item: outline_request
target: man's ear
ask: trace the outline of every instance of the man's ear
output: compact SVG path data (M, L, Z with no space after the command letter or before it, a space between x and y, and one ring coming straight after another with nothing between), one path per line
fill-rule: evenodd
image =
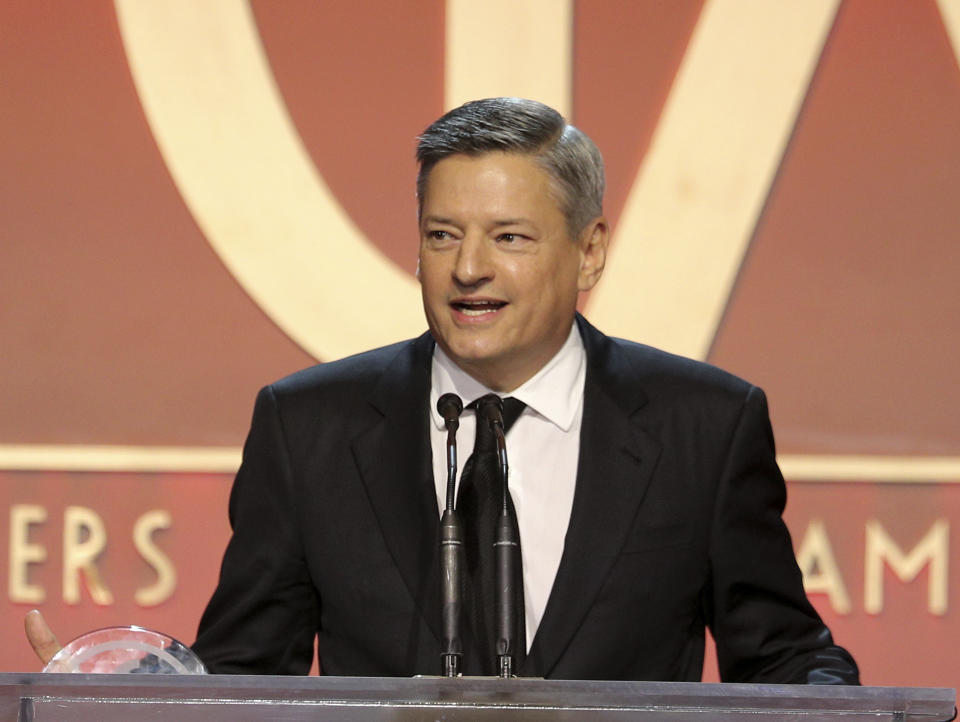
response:
M589 223L582 231L578 242L580 247L580 270L578 280L578 290L583 291L591 290L599 280L604 269L609 238L609 227L605 217L599 216Z

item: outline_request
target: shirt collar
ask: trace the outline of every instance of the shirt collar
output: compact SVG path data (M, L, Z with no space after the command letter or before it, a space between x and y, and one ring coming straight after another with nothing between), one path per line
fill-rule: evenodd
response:
M519 399L531 409L566 432L571 428L582 399L585 384L586 364L586 352L575 322L564 344L551 360L532 377L518 388L506 395ZM430 404L431 416L438 430L444 427L443 419L436 409L436 402L443 393L453 392L460 396L465 406L484 395L493 392L457 366L443 351L439 346L435 345L432 363Z

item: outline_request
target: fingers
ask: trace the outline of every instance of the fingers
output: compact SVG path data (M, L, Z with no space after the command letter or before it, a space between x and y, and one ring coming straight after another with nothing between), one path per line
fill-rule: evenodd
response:
M24 620L24 627L27 638L42 663L46 665L61 648L59 642L39 611L35 609L27 613Z

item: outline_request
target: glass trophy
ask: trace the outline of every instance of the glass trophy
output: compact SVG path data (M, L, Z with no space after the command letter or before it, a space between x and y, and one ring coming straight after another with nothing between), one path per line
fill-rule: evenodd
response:
M44 668L43 672L92 674L101 673L178 674L206 674L206 668L198 657L187 646L167 635L137 626L126 626L101 629L81 635L63 647Z

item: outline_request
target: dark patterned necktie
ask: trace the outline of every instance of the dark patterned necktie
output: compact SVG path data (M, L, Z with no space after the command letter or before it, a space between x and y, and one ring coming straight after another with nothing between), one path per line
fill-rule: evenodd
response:
M495 434L489 423L477 416L476 438L473 452L465 464L457 499L457 509L463 522L466 571L464 600L465 638L464 675L497 675L496 622L495 533L502 506L502 494ZM518 670L526 654L525 618L520 547L516 547L514 587L517 591L514 670ZM503 410L504 433L508 431L520 415L525 405L517 399L506 398ZM479 651L481 669L469 669L470 648ZM508 503L516 519L512 498L508 498ZM475 408L476 401L467 408Z

